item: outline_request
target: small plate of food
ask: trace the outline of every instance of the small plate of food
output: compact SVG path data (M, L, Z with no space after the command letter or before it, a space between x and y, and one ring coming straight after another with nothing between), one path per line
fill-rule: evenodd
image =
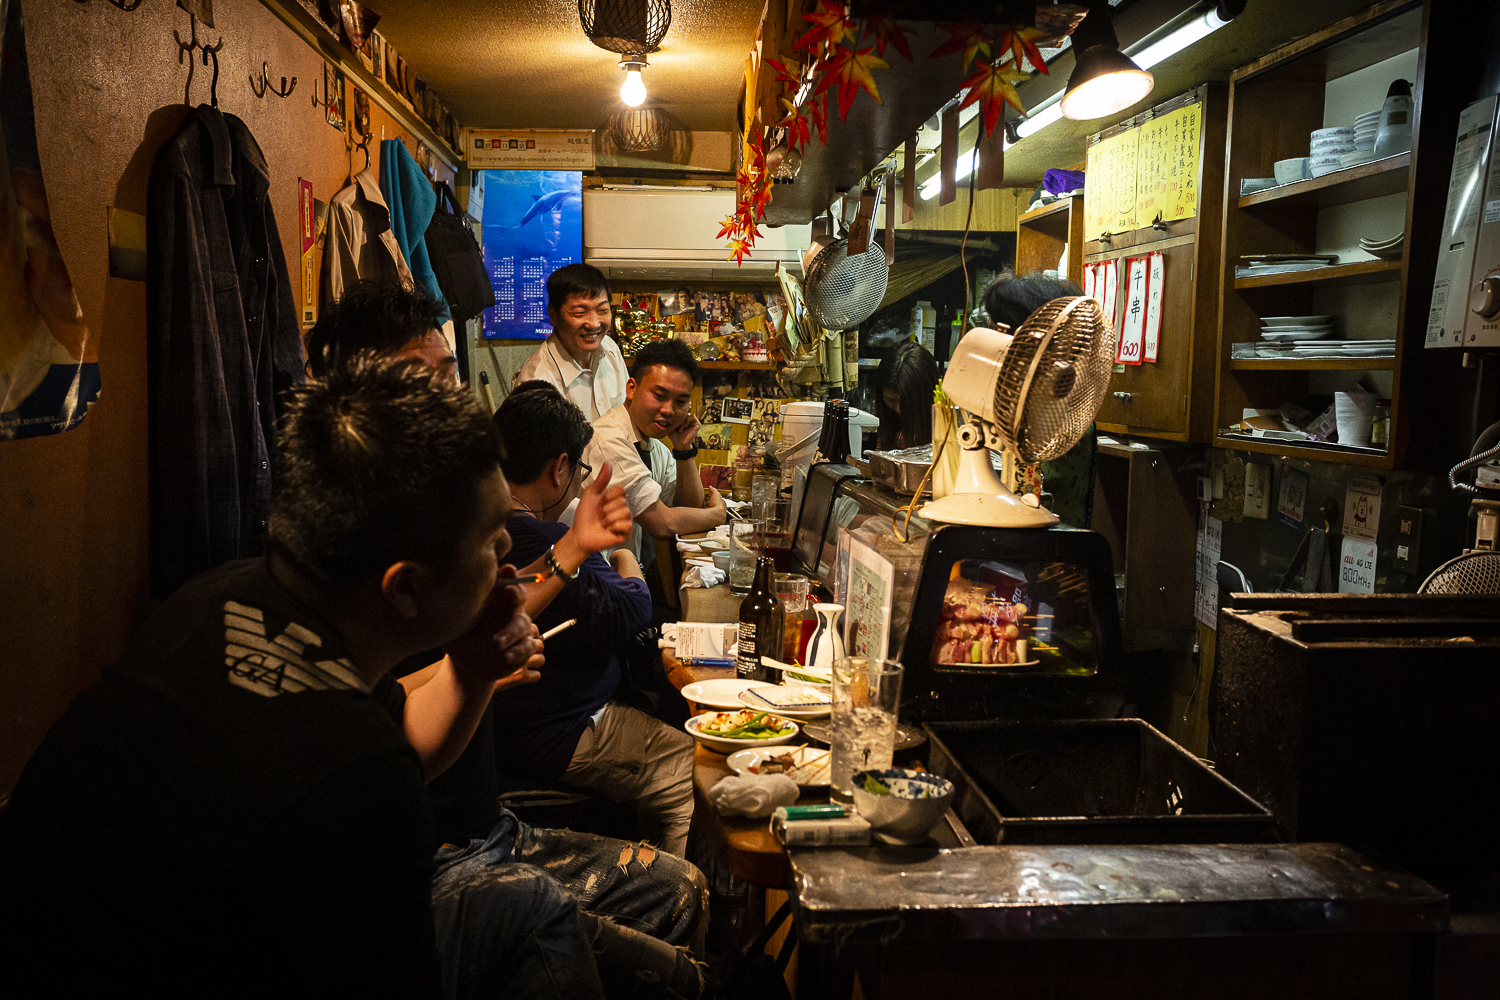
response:
M790 719L805 720L827 717L831 711L831 696L828 690L805 684L790 683L782 685L770 685L750 687L740 691L737 697L742 704L753 709L772 712Z
M827 787L830 782L830 753L828 749L805 745L790 748L757 747L740 750L728 756L726 763L736 774L745 775L782 773L792 778L801 787Z
M684 727L689 734L709 748L727 754L749 747L767 747L785 744L796 738L800 730L796 722L765 712L746 708L733 712L708 712L689 718Z

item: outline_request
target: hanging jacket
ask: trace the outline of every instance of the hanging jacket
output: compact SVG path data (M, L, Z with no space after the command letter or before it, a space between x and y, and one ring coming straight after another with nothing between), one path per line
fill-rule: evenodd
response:
M242 120L201 104L156 154L147 191L147 359L152 593L163 598L191 577L227 561L260 554L267 524L272 486L271 460L279 414L278 393L306 377L296 306L269 197L269 169L262 152Z
M391 231L409 266L413 278L437 300L440 306L439 321L446 324L451 318L450 311L431 265L424 239L424 235L431 221L438 200L429 180L400 140L384 140L381 145L380 186L390 213Z
M414 287L414 281L401 249L392 232L390 214L373 171L365 169L330 200L327 232L323 255L319 300L323 308L339 300L348 286L361 279L398 281L407 289Z

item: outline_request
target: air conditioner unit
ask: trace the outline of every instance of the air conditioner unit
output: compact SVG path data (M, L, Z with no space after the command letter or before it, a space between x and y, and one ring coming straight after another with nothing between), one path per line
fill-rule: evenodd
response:
M761 227L762 236L741 267L728 260L724 241L716 237L726 216L734 212L735 196L733 189L689 189L644 186L627 188L592 188L583 190L584 261L597 267L613 280L712 283L739 281L770 281L778 263L801 274L801 254L811 238L810 225L791 225L775 228Z

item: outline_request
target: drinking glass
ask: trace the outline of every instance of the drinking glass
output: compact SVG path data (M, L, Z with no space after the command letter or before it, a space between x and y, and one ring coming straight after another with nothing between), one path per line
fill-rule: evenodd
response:
M789 501L785 499L772 498L751 503L751 518L762 524L761 535L761 545L767 555L771 556L779 572L788 572L791 567L791 546L790 527L787 523L789 512Z
M837 660L832 669L831 796L841 801L852 801L852 777L857 771L887 768L892 764L903 670L899 662L883 659L854 657Z
M807 608L811 581L805 575L788 573L776 573L774 587L783 604L785 612L783 645L780 659L787 663L795 662L798 654L804 616Z
M756 567L756 562L764 541L764 527L762 522L752 519L731 522L730 526L728 550L730 554L730 562L727 576L731 591L740 594L748 593L752 585Z

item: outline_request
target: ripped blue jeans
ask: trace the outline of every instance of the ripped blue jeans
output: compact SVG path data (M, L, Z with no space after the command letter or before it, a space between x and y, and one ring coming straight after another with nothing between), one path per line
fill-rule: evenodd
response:
M486 837L461 847L446 846L437 853L432 898L438 950L442 960L445 995L455 997L507 994L529 997L587 998L604 996L602 982L643 971L664 984L664 996L694 996L698 972L681 949L700 951L706 919L706 882L696 866L648 845L562 829L537 829L521 822L507 811Z

